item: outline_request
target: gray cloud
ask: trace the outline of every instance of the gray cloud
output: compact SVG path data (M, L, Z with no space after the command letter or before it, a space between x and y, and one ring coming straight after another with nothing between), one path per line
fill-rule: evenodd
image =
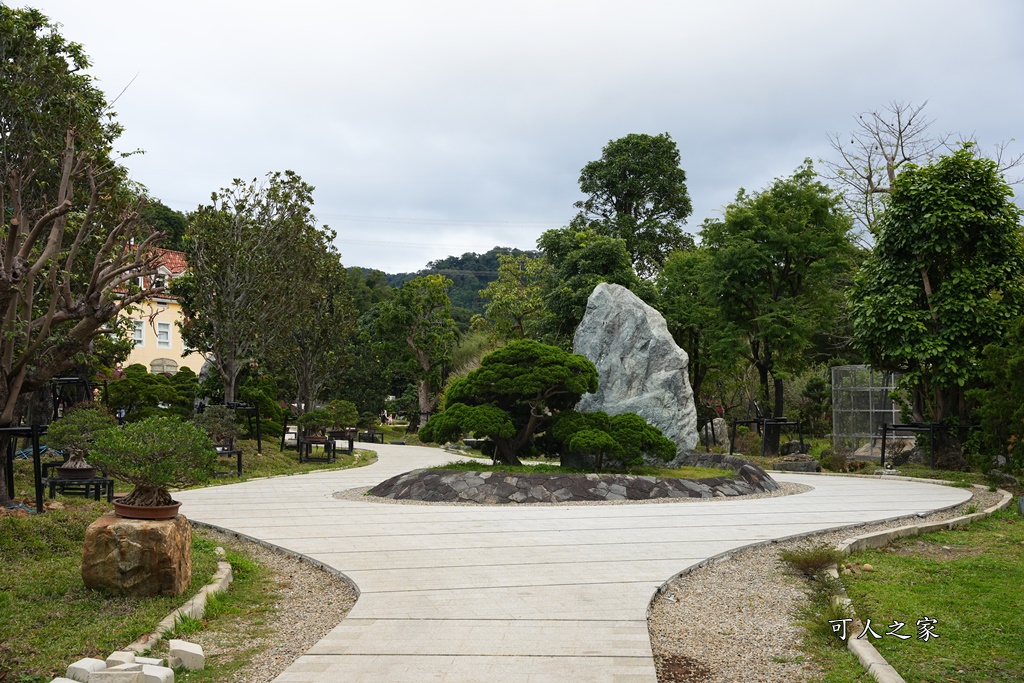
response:
M990 143L1018 136L1024 95L1017 87L1024 60L1017 38L1024 14L1016 2L760 2L508 2L208 2L144 3L115 1L45 0L37 4L94 58L94 74L111 97L133 81L115 107L126 130L121 146L147 150L128 162L135 178L173 207L188 211L235 177L250 178L290 167L316 186L316 215L337 230L345 263L396 271L418 270L430 259L503 245L531 248L542 230L563 225L572 217L579 171L611 139L633 132L670 133L680 147L694 205L693 230L734 197L739 186L756 189L793 170L804 158L828 156L827 132L851 130L855 112L881 107L891 100L926 101L937 130L964 131Z

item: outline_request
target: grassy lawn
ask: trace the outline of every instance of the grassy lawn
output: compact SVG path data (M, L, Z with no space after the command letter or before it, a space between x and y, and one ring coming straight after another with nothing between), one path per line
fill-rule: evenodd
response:
M852 554L851 561L871 564L875 570L842 577L848 593L861 620L871 618L873 628L884 636L873 644L908 682L954 681L960 683L1008 683L1020 681L1024 666L1024 633L1019 616L1024 612L1024 521L1014 507L960 530L944 531L900 541L882 549ZM918 638L916 622L926 616L937 621L933 631L940 637L926 641ZM906 640L884 635L894 620L907 623L900 633L914 636Z
M86 656L104 658L112 651L125 646L146 632L209 581L216 567L213 543L196 535L193 541L193 578L188 594L177 597L135 598L114 597L86 589L81 580L81 556L86 527L113 506L105 502L78 500L68 502L65 510L52 510L43 515L0 518L0 588L0 680L24 683L48 681L65 670L69 663Z
M589 471L562 467L554 464L543 464L515 466L507 465L493 465L480 462L471 462L459 461L432 468L440 470L506 472L511 473L539 473L550 474L585 473ZM623 470L608 470L602 473L611 474L628 474L666 478L699 479L705 478L727 476L728 470L709 468L687 467L676 469L672 469L652 467L636 467Z
M81 579L81 556L86 526L113 507L105 501L97 502L57 495L58 509L27 517L0 517L0 613L0 682L38 683L63 673L69 663L86 656L105 657L148 631L208 582L216 567L214 544L194 529L192 585L184 596L137 599L113 597L85 589ZM238 633L241 644L235 657L211 662L205 673L185 675L182 680L219 681L246 662L244 643L253 641L261 632L264 614L272 607L275 595L267 571L237 549L227 555L235 570L235 580L229 592L214 602L204 621L217 619L223 628ZM340 456L335 463L299 463L296 451L280 451L280 440L264 440L262 455L256 455L256 441L240 441L243 452L243 479L362 466L376 461L375 452L361 449L352 456ZM18 498L33 508L32 461L15 461L15 490ZM240 479L232 476L214 479L211 484L236 483ZM119 482L114 486L118 492L128 492L132 487ZM232 469L235 462L224 457L221 469Z

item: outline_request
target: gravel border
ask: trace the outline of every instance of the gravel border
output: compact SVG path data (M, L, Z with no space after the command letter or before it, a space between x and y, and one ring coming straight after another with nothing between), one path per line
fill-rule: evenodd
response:
M908 518L880 523L850 527L793 540L741 549L669 581L651 603L648 619L652 647L661 683L733 683L740 680L755 683L787 683L820 678L823 672L817 664L807 661L801 648L802 629L795 625L797 611L807 599L804 581L788 572L779 559L780 551L822 543L835 545L851 537L853 529L859 535L907 526ZM911 519L932 522L963 516L971 505L982 511L1002 500L1001 493L975 489L971 499L955 507Z

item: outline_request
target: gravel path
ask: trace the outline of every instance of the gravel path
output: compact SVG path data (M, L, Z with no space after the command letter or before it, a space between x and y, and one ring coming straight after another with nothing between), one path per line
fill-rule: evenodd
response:
M653 605L649 617L649 629L660 681L676 683L729 683L740 680L756 683L786 683L809 680L822 674L813 663L804 662L800 644L800 629L792 624L795 611L804 599L803 582L785 573L778 557L781 549L808 544L807 539L739 551L727 561L704 567L672 582ZM231 657L255 646L258 654L228 680L243 683L263 683L272 680L341 621L355 603L356 594L352 587L332 574L258 544L206 531L226 544L242 545L246 553L271 570L280 595L275 610L265 625L267 631L256 640L239 638L237 633L200 632L191 637L210 654ZM999 501L999 494L976 490L973 498L955 509L928 515L930 521L963 515L970 504L982 510ZM905 520L816 535L811 542L837 543L847 537L908 524ZM781 491L750 496L756 498L799 493L809 487L784 482ZM340 498L362 500L367 487L334 494ZM383 499L376 500L383 504L445 504ZM592 505L633 504L637 501L575 503ZM684 503L713 503L721 499L683 499ZM655 500L640 504L657 504L663 501Z

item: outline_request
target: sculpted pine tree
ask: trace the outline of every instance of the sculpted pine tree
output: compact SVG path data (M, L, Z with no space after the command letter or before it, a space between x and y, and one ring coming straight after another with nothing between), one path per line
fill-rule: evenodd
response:
M160 235L147 233L139 224L140 196L126 180L127 172L117 164L110 150L122 131L113 119L103 95L85 72L90 64L81 46L65 40L45 16L33 9L13 9L0 4L0 210L4 223L0 244L0 427L15 425L23 415L29 395L45 386L50 378L80 365L92 355L95 339L116 332L119 312L153 293L133 285L140 276L156 273L152 247ZM10 498L0 477L0 503ZM6 437L0 437L0 453L6 453Z
M443 442L467 434L489 438L494 444L494 459L505 464L520 464L519 456L530 443L535 434L547 428L558 411L573 408L584 393L596 391L598 379L596 367L585 357L531 340L517 340L483 358L480 367L464 377L451 382L445 392L445 410L432 418L423 428L420 435L422 440Z

